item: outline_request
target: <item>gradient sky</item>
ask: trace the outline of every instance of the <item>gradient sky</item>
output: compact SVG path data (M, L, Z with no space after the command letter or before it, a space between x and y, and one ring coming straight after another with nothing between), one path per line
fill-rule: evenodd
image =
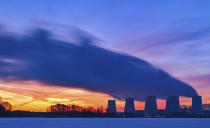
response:
M163 0L79 0L6 0L0 0L0 24L8 29L17 33L31 28L31 26L43 26L47 24L53 26L55 25L72 26L78 27L98 37L102 41L98 45L108 49L129 54L144 59L168 72L177 78L193 86L203 98L203 103L210 103L210 18L210 0L179 0L175 1ZM106 105L106 100L112 97L106 94L91 92L82 89L55 87L45 85L32 81L34 82L12 83L0 83L0 95L3 99L8 101L15 105L15 109L38 111L44 111L49 104L58 103L72 103L84 105ZM143 103L137 102L136 106L139 110L143 108ZM118 101L120 111L125 103ZM164 108L164 102L160 100L159 108ZM190 99L182 99L184 103L191 103ZM92 95L95 98L91 99Z

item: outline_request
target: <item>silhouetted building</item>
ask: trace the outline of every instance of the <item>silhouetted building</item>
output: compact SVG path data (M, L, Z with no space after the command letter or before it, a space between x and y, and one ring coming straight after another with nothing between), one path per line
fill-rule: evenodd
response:
M135 98L126 98L125 100L125 104L124 113L135 113L134 99Z
M180 111L179 96L169 96L166 101L166 112L169 113L173 113L180 112Z
M107 113L113 113L111 114L117 113L116 106L116 101L114 100L108 100L108 102Z
M192 99L192 112L191 110L192 114L202 114L203 110L202 103L202 97L200 96L193 96Z
M144 110L146 115L156 115L158 113L157 109L157 105L156 96L147 96L146 99L145 103L145 107Z

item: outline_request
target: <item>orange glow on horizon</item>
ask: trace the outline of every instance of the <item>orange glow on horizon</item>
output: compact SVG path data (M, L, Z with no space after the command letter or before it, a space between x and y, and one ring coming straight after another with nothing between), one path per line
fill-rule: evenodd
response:
M107 94L102 93L98 92L94 92L79 88L62 87L58 86L53 86L41 84L37 82L31 81L26 82L10 83L0 82L0 97L2 97L3 101L6 101L11 103L13 107L13 110L35 111L38 112L45 112L47 107L51 105L59 103L64 104L73 104L81 106L93 106L97 107L102 106L105 108L107 107L107 100L110 99L115 99L117 104L117 109L122 112L124 109L124 101L119 101ZM143 110L144 108L144 102L136 101L135 102L135 106L136 110ZM167 101L158 99L157 101L158 105L158 109L165 109L165 105ZM180 99L180 103L182 104L189 105L191 104L191 98L185 98L181 97ZM209 103L210 96L209 95L205 95L204 97L203 95L203 103Z

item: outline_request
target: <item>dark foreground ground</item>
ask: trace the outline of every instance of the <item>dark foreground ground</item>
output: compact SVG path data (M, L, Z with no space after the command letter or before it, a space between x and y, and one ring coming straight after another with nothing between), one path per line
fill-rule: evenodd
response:
M122 113L112 114L101 113L85 112L37 112L19 111L11 111L13 112L8 112L0 113L0 117L5 118L5 117L9 118L12 117L10 118L16 117L14 118L23 117L34 117L51 118L210 118L210 114L208 113L204 113L200 115L193 115L189 113L170 113L172 114L161 113L154 115L146 115L145 116L144 111L133 114L126 114Z

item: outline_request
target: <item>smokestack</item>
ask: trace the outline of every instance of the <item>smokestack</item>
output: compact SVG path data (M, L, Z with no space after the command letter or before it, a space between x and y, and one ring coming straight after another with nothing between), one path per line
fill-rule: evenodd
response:
M172 113L179 112L180 111L179 96L169 96L166 102L166 112L168 113Z
M114 100L108 100L108 102L107 113L113 113L111 114L117 113L116 106L116 101Z
M134 99L135 98L126 98L125 100L125 104L124 113L134 113L135 112Z
M202 101L202 97L200 96L193 96L192 99L192 114L201 114L203 112Z
M145 109L144 110L146 115L156 115L157 113L157 105L156 96L147 96L146 98L145 105Z

